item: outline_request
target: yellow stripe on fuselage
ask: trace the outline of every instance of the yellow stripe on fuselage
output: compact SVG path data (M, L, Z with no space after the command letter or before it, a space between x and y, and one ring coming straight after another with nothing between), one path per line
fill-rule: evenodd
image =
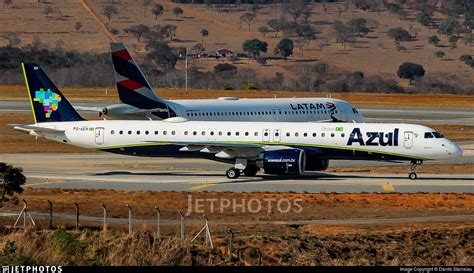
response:
M31 96L31 94L27 77L24 65L24 63L21 64L24 77L24 78L26 85L27 90L30 103L30 104L32 111L35 125L37 122L37 121L33 104L33 100Z

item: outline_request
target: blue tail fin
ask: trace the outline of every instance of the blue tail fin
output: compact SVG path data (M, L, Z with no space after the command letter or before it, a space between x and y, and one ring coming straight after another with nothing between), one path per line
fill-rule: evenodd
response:
M22 68L33 113L35 123L49 122L79 121L84 120L62 94L60 91L48 77L44 71L37 64L27 63L22 63Z

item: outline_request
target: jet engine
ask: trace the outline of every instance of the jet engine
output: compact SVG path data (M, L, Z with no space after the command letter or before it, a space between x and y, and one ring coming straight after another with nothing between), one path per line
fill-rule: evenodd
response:
M327 169L329 165L329 160L325 159L324 160L318 159L308 158L306 162L306 166L305 170L308 171L322 171Z
M305 169L306 159L304 150L298 149L283 149L279 150L266 151L260 154L257 162L257 166L263 169L267 174L286 175L299 175L303 173Z

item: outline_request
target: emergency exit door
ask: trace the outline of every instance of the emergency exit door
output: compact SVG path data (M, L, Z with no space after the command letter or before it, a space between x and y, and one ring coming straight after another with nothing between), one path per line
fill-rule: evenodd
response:
M104 142L104 128L102 127L99 127L95 128L95 143L99 145L102 145Z
M413 146L413 132L407 131L405 132L404 133L404 147L407 149L411 149Z

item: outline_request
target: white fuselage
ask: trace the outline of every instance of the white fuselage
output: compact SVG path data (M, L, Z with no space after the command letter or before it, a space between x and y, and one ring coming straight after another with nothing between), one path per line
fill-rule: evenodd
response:
M236 145L287 146L321 150L324 157L330 159L357 159L357 155L362 152L366 155L378 154L377 160L392 159L417 159L424 160L445 159L459 156L463 152L457 145L445 138L425 138L425 134L434 130L425 126L408 124L345 123L325 123L245 122L193 121L183 121L177 118L169 121L93 121L41 123L37 126L59 130L64 130L64 134L54 134L42 133L42 136L53 140L87 148L106 150L142 147L150 146L150 156L160 156L160 150L159 145L177 146L216 147L220 145ZM178 157L187 151L180 151L171 155ZM343 151L342 156L331 156L337 151ZM206 153L213 153L208 150L202 150ZM244 157L253 157L251 153ZM171 156L168 152L165 156Z

